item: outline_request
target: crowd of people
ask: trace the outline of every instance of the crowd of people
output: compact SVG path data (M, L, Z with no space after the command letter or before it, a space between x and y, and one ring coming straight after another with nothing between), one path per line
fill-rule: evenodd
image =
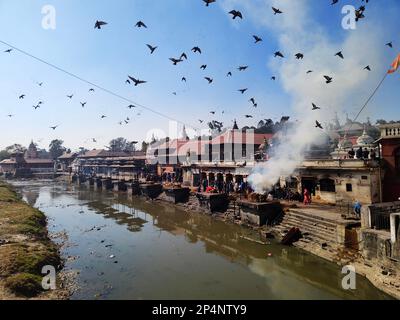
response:
M248 183L244 181L237 182L231 181L233 180L227 181L220 180L214 181L210 181L206 179L203 179L198 187L198 192L217 193L221 193L230 194L234 193L238 194L247 195L253 193L254 191Z
M349 159L367 160L371 159L372 160L377 160L377 155L375 149L368 150L367 148L362 149L362 147L360 147L356 150L355 150L352 148L348 153Z

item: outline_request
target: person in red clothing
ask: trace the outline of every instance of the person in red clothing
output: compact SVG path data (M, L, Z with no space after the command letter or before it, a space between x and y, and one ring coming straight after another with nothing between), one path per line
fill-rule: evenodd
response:
M304 205L310 205L311 203L311 195L309 191L307 190L309 189L304 189Z

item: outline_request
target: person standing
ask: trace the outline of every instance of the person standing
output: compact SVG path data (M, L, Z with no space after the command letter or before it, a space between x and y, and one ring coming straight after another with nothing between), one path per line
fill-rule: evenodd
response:
M370 157L372 160L376 160L377 159L376 152L374 149L371 149L370 153Z
M357 149L356 156L357 159L362 159L363 157L363 152L362 147L359 147L359 149Z
M304 205L310 205L312 201L311 199L311 195L309 191L307 190L309 189L304 189Z
M364 160L368 160L369 158L370 153L366 147L363 152L363 158Z
M354 208L354 213L355 213L357 218L361 218L361 212L362 206L360 202L358 201L356 201L353 208Z
M354 159L356 154L353 148L350 148L352 149L348 152L349 158L350 159Z

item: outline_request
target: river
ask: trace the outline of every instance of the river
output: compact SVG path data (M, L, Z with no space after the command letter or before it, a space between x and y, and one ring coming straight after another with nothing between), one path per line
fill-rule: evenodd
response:
M378 290L364 278L357 277L357 290L343 290L341 284L343 275L339 266L292 247L284 247L276 243L265 245L254 243L242 238L257 236L248 229L218 221L208 216L195 213L188 213L172 205L148 202L142 199L91 190L87 187L79 187L47 181L12 182L26 201L46 214L49 222L49 232L54 234L65 233L68 237L69 246L64 246L61 253L66 260L65 270L78 272L76 279L79 288L70 299L260 299L389 299L387 295Z

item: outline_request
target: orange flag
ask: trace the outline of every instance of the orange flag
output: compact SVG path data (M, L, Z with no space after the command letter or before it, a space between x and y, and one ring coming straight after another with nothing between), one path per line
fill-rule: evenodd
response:
M397 70L400 66L400 53L397 58L396 58L391 66L392 66L392 69L389 70L388 73L391 74L397 71Z

